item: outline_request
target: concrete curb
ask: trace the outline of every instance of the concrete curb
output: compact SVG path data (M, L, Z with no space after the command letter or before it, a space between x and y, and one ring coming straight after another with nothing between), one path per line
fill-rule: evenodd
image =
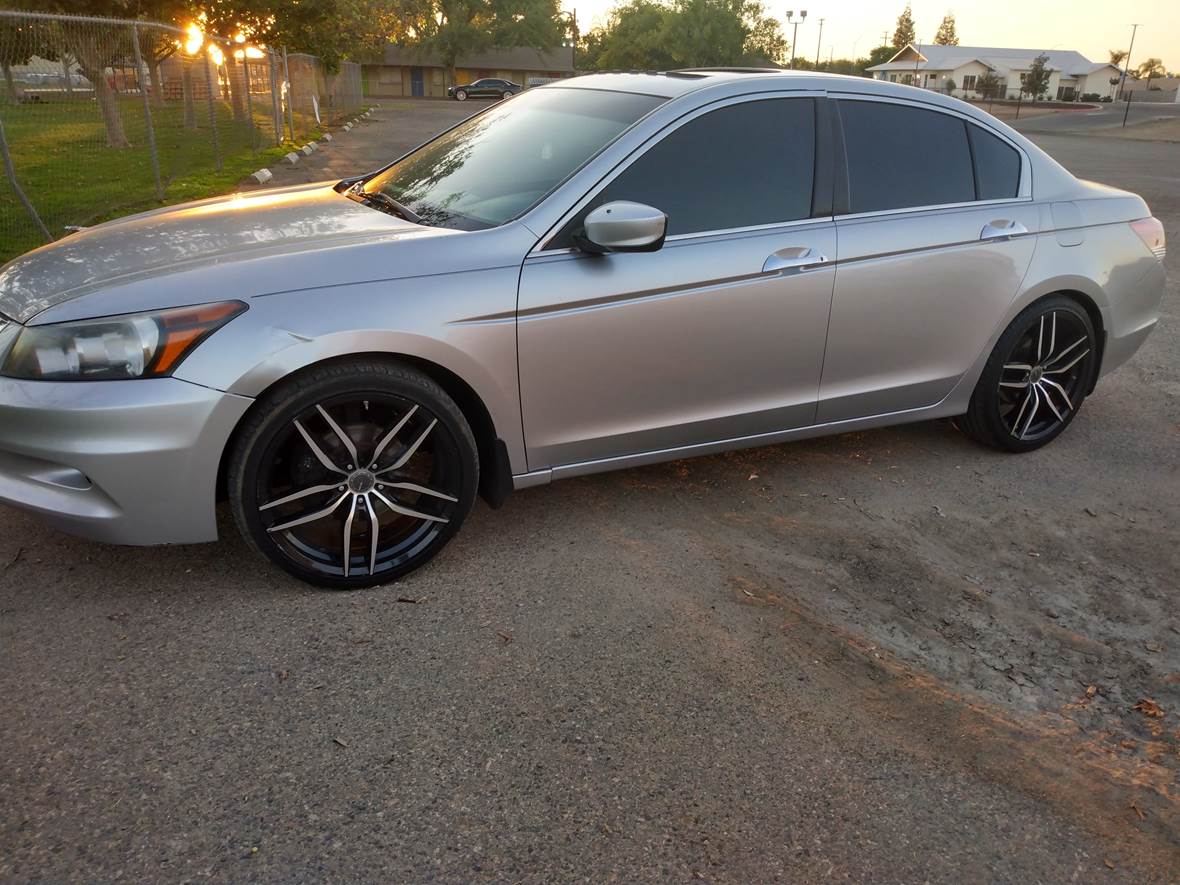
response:
M294 165L298 162L299 158L298 154L294 152L290 152L283 158L288 164Z
M262 168L251 174L250 176L257 184L265 184L273 178L272 172L266 168Z

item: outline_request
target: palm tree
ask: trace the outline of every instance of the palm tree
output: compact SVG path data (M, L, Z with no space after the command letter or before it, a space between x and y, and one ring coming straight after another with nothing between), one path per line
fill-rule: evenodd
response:
M1166 76L1166 70L1161 59L1152 57L1145 60L1137 69L1137 74L1140 79L1146 79L1145 89L1150 90L1150 83L1153 78L1162 77Z

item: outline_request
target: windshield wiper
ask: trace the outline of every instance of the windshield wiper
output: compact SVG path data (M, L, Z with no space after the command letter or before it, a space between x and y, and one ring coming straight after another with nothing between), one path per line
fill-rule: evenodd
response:
M363 190L363 181L359 183L349 190L349 195L361 202L381 208L414 224L427 225L423 218L401 203L383 192L379 191L370 192Z

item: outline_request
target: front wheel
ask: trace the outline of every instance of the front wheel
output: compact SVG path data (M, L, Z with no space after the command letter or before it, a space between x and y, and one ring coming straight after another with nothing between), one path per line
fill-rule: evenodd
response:
M461 102L466 101L468 97L468 93L464 89L460 89L455 91L454 96L456 100Z
M1090 317L1078 303L1063 296L1054 296L1032 304L1016 317L997 342L973 393L968 411L956 422L967 435L984 444L1007 451L1024 452L1037 449L1056 438L1072 422L1092 386L1098 367L1096 334Z
M478 461L472 432L454 401L431 379L405 366L384 362L359 361L320 367L279 386L260 401L239 432L229 461L228 488L234 519L250 544L297 578L321 586L344 589L386 583L417 568L436 555L460 527L471 508L478 484Z

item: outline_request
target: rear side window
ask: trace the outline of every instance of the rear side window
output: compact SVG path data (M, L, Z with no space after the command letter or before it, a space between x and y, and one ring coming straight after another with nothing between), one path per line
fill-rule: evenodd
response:
M590 208L615 200L635 201L656 207L669 215L668 235L675 235L777 223L807 218L811 214L815 161L815 102L807 98L756 100L721 108L685 123L646 151L599 194Z
M839 106L847 157L849 185L849 210L854 213L966 202L976 199L973 165L965 125L961 119L942 113L890 103L841 100Z
M977 199L982 200L1013 198L1018 194L1021 167L1019 153L999 138L974 125L967 125L975 167Z

